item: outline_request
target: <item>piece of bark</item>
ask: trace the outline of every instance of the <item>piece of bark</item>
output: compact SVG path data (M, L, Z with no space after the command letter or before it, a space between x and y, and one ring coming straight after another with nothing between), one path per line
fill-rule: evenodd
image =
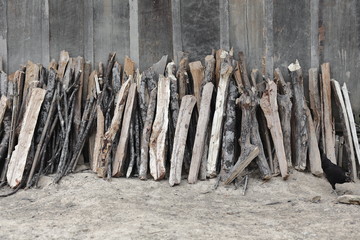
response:
M340 203L351 204L360 205L360 196L358 195L342 195L337 198L337 201Z
M205 153L205 147L207 140L209 126L210 118L210 110L212 97L214 89L214 85L212 82L208 82L203 89L202 96L202 100L200 105L199 116L196 131L192 157L188 179L188 183L196 183L199 174L200 166L204 157Z
M160 180L164 178L166 171L165 167L167 146L166 145L166 139L168 128L168 113L170 98L170 79L163 76L161 76L158 83L158 92L157 99L156 114L152 129L149 146L150 146L150 172L155 180Z
M273 80L268 81L266 90L263 93L262 97L260 101L260 105L263 111L267 121L267 125L270 130L274 144L274 146L279 163L281 175L284 180L288 178L288 169L285 151L282 132L281 128L280 119L278 111L277 98L277 86Z
M323 175L323 170L321 166L321 157L318 145L318 140L316 134L315 128L315 124L312 118L311 113L309 108L305 105L306 109L305 114L306 112L307 120L307 125L309 130L308 151L309 160L310 166L310 170L313 175L320 177Z
M278 89L277 101L279 114L280 118L281 128L283 135L283 140L288 167L291 170L293 166L292 162L291 139L291 125L292 103L291 101L292 93L290 86L285 81L279 68L276 68L274 72L275 82L277 83Z
M100 166L100 158L101 144L104 136L104 132L105 126L104 127L105 122L104 115L102 111L100 106L97 106L96 108L97 114L96 129L96 133L94 143L93 154L91 168L93 172L97 172L97 170Z
M38 116L46 91L42 89L36 88L32 92L29 104L26 110L22 127L20 132L18 145L16 146L9 163L7 174L7 181L10 187L14 188L20 184L23 179L23 174L25 169L27 158L30 148Z
M87 93L86 100L89 100L92 96L96 97L97 94L96 87L95 77L97 77L97 71L92 71L89 77L89 79L87 87L88 88Z
M204 68L199 60L195 62L193 62L189 63L189 66L193 81L193 86L194 94L197 100L197 105L198 109L200 108L201 94L201 87L202 83L204 80Z
M127 148L129 141L129 133L131 121L133 117L135 103L137 90L137 85L136 83L132 83L130 87L128 97L126 102L126 106L124 112L124 119L123 119L119 142L116 151L114 159L112 165L112 176L117 177L123 176L124 173L123 170L127 156Z
M81 122L82 110L82 91L83 87L84 71L84 60L82 57L78 57L74 59L75 64L74 73L75 76L78 76L79 73L80 75L78 79L76 79L79 90L77 91L77 95L75 99L75 108L74 121L76 134L79 130Z
M91 63L89 61L85 61L84 66L83 78L82 95L82 106L85 106L87 100L89 87L89 83L90 75L92 71L91 69L92 69ZM83 111L83 108L82 109Z
M149 103L147 110L146 119L144 123L144 126L141 138L141 154L140 161L139 178L143 180L147 179L147 175L149 160L149 142L153 123L155 114L156 106L157 88L154 88L150 94L150 98Z
M64 76L66 68L67 65L70 58L68 52L63 50L63 51L60 52L60 56L58 69L57 76L59 80L62 80Z
M178 72L177 70L176 78L178 79L179 95L179 101L181 102L182 97L186 95L188 93L187 90L188 87L187 86L189 83L189 77L187 73L188 63L188 56L185 54L181 59L179 63Z
M292 146L294 150L295 162L295 169L303 171L306 167L307 151L308 141L307 118L305 112L305 101L303 85L303 81L302 70L297 60L294 64L290 64L288 68L290 72L292 80L293 90L293 99L294 121L294 136L293 134L294 142L294 146ZM280 157L279 159L280 169L281 167Z
M334 130L334 128L332 120L332 107L331 102L330 69L330 65L329 63L325 63L321 65L322 77L322 92L323 112L322 110L323 116L324 132L323 132L325 143L325 149L324 149L327 156L334 164L336 164L335 149L335 145L333 136Z
M181 180L181 175L183 164L185 148L190 122L191 117L193 109L197 101L196 97L189 95L183 97L179 113L179 119L177 123L174 139L174 147L171 156L171 165L170 169L169 182L170 186L174 186L176 184L180 184Z
M351 131L353 141L355 149L356 157L358 161L359 165L360 163L360 153L359 142L357 134L355 122L353 113L350 101L349 94L347 88L346 83L344 83L341 89L342 89L342 92L345 104L347 114Z
M101 142L100 161L98 164L99 166L96 171L100 177L106 177L102 174L107 172L107 164L106 160L108 159L112 149L113 143L114 145L115 138L118 132L122 122L124 109L125 108L126 100L128 96L129 89L131 84L132 78L129 78L122 86L117 96L118 100L115 107L114 113L110 127L104 135L104 137Z
M229 54L225 51L223 51L221 56L223 60L222 61L219 84L216 99L216 104L214 116L212 125L210 141L208 158L207 167L207 173L208 177L212 178L217 176L216 168L219 154L220 150L220 146L222 134L223 121L223 117L225 113L226 101L228 93L229 78L231 74L233 69L229 62L227 58Z
M122 83L123 83L127 80L130 75L132 75L134 78L135 68L135 62L131 60L132 59L127 56L125 56L124 63L124 67Z
M315 130L317 140L320 140L320 134L321 126L320 128L321 120L321 108L319 87L318 74L318 69L316 68L310 68L309 71L309 88L310 108L312 113Z
M348 159L349 168L352 179L357 179L357 173L355 156L352 136L347 112L343 96L339 82L333 79L332 78L331 83L334 94L335 103L337 104L339 110L339 114L340 120L342 126L343 134L345 142L345 149L346 155Z

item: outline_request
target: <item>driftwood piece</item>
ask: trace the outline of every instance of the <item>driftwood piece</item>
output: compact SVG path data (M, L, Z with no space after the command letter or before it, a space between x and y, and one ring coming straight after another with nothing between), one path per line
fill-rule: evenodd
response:
M321 119L321 103L319 87L318 74L318 69L316 68L313 68L309 69L309 88L310 108L312 113L315 130L317 140L320 140Z
M334 128L332 120L331 94L330 77L330 65L329 63L325 63L321 65L322 75L322 83L321 81L322 88L322 92L323 112L322 110L323 116L323 120L324 128L323 126L324 131L323 134L325 142L325 149L324 149L327 156L335 165L336 163L335 148L334 137L333 139Z
M165 168L166 154L167 148L166 144L166 140L168 128L168 113L170 98L170 79L163 76L161 76L158 83L158 90L157 101L156 114L152 129L149 146L150 146L150 172L155 180L160 180L165 177L166 170Z
M305 112L305 101L303 85L303 81L302 70L297 60L295 64L290 64L288 68L291 74L293 89L293 95L294 95L293 99L294 119L294 144L293 148L295 152L294 157L295 155L295 169L300 170L305 170L306 166L307 153L308 139L307 120ZM280 158L279 163L280 165Z
M100 158L101 144L104 136L104 132L105 126L104 127L105 122L104 115L102 111L100 106L97 106L96 109L97 113L96 128L96 133L94 143L93 154L91 168L94 172L97 172L97 169L101 166L100 164L101 160Z
M333 89L335 101L338 107L339 111L340 121L342 126L343 134L345 142L345 150L348 161L350 171L352 179L357 179L357 175L356 164L354 149L353 143L350 126L345 104L343 96L339 82L333 79L332 78L331 83Z
M358 195L342 195L337 198L337 201L340 203L351 204L360 205L360 196Z
M190 169L188 179L188 183L196 183L199 173L200 166L204 157L206 161L206 157L203 156L206 155L205 150L206 143L208 139L208 133L210 118L210 110L212 97L214 89L214 85L212 82L208 82L204 87L202 93L202 100L200 106L199 115L196 132L191 161Z
M170 186L174 186L176 184L180 184L181 179L181 175L183 164L184 156L186 141L188 133L190 122L193 109L197 101L196 97L189 95L183 97L179 113L179 117L176 128L174 139L174 145L171 157L171 165L170 169L169 182Z
M262 97L260 101L260 105L263 111L267 121L267 125L270 130L274 144L275 151L278 158L280 169L281 174L283 179L287 179L289 175L288 174L288 169L285 151L282 132L281 128L280 119L278 111L277 98L277 86L274 81L271 80L267 82L267 88L263 93Z
M291 101L292 93L290 86L285 81L279 68L276 68L274 72L275 80L277 84L278 88L278 92L277 101L279 114L280 118L281 128L283 135L283 140L288 168L291 169L292 167L292 162L291 139L291 123L292 103Z
M153 123L155 114L156 106L157 88L155 88L151 91L150 96L149 104L147 110L146 119L144 123L144 126L141 138L141 154L140 161L139 178L143 180L147 179L147 175L149 160L149 142Z
M313 175L320 177L323 175L323 170L321 166L321 157L318 145L318 140L316 134L315 128L315 124L312 118L312 116L309 108L305 105L306 109L305 111L307 118L307 125L309 132L308 149L308 153L310 166L310 170Z
M208 158L207 167L207 175L212 178L217 176L216 168L219 154L220 150L220 145L222 134L223 121L223 117L225 113L226 101L228 93L229 78L231 74L233 69L229 62L227 58L229 54L225 51L223 51L221 56L223 60L221 67L221 75L218 88L216 99L216 106L212 125L210 141Z
M22 127L20 132L18 145L16 146L9 163L7 174L7 181L9 185L13 188L17 186L21 183L26 164L27 158L30 148L38 116L41 106L43 100L46 92L47 91L39 88L35 88L32 92L29 104L26 110Z
M360 153L359 142L356 129L354 117L350 101L349 94L347 88L346 83L344 83L341 89L342 89L342 93L343 95L346 108L347 115L349 120L349 123L351 131L353 141L355 149L356 157L358 161L359 165L360 163Z
M123 170L127 156L127 148L129 141L129 136L131 121L133 119L134 107L136 102L137 85L136 83L132 83L130 87L128 97L126 102L126 106L124 112L124 117L121 130L119 142L116 150L115 157L112 164L112 176L117 177L119 177L123 175Z
M194 94L195 96L197 101L197 105L198 109L200 108L201 92L201 87L202 83L204 80L204 68L201 63L200 61L197 61L189 63L189 66L193 81L193 86Z
M57 74L57 78L61 80L63 79L65 73L66 67L69 61L70 57L69 58L69 53L66 51L61 51L60 54L59 64Z
M187 73L188 63L188 58L187 54L184 54L179 63L178 71L177 72L176 77L178 80L179 93L179 97L180 103L182 98L182 97L186 95L188 93L187 90L189 82L189 77Z

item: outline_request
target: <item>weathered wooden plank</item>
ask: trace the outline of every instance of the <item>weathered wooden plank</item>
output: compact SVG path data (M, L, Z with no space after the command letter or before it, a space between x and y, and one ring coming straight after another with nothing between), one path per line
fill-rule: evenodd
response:
M46 92L46 90L38 88L34 88L31 94L31 97L27 108L24 117L23 123L20 131L18 144L12 154L9 164L7 174L7 181L10 186L14 188L20 184L22 180L25 167L31 144L37 121L38 116L41 106L43 100Z
M68 52L63 50L63 51L60 52L59 63L57 74L58 74L57 76L61 81L64 77L65 71L66 71L66 67L70 59L69 54Z
M155 180L159 180L165 177L166 169L165 171L166 151L167 150L166 141L169 121L168 118L168 113L170 98L170 80L164 76L160 76L158 84L158 89L156 113L155 119L153 124L152 131L150 139L150 172Z
M125 82L130 75L134 77L135 69L135 62L131 60L128 56L125 56L124 65L123 77L122 82Z
M321 109L319 85L318 76L318 69L316 68L313 68L309 69L309 89L310 107L311 111L312 109L312 114L315 118L313 120L317 139L318 141L320 137L321 121Z
M173 150L171 156L171 165L170 169L169 182L170 186L174 186L176 184L180 184L181 180L181 175L183 164L185 148L188 133L192 112L197 100L195 96L187 95L183 97L182 102L180 107L179 116L177 123L175 132Z
M193 62L189 63L189 66L193 80L193 88L194 94L197 100L197 105L198 109L200 108L201 92L201 87L202 83L204 80L204 68L199 60L195 62Z
M95 139L94 142L94 146L93 151L91 169L94 171L92 172L97 172L97 170L100 166L101 159L100 158L101 145L104 135L104 128L105 122L104 115L102 111L100 106L98 105L96 110L97 112L96 131Z

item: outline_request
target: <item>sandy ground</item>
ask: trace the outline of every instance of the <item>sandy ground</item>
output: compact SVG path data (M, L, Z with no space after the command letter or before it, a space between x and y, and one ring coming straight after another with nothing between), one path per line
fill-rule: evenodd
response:
M42 177L40 189L22 190L12 196L0 199L0 240L11 239L360 239L360 206L340 204L336 204L336 196L332 193L330 184L324 179L314 177L310 174L294 172L288 181L275 178L265 183L253 177L249 181L248 189L244 197L241 189L235 190L233 186L229 187L221 186L216 190L213 189L215 179L190 185L184 181L178 186L170 188L167 181L141 181L135 178L131 179L119 178L109 182L98 178L90 172L82 172L65 177L59 185L53 185L50 177ZM338 193L360 194L360 183L347 183L338 186ZM320 202L314 204L311 200L316 196L321 196ZM8 192L9 188L2 188L0 193Z

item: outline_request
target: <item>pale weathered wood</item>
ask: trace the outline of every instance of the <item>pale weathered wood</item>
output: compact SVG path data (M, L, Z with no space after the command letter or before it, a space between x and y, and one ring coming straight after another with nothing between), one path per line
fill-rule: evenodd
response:
M288 68L291 74L293 89L293 98L294 120L294 136L293 134L294 142L294 146L292 146L295 152L294 157L295 155L295 169L300 170L305 170L306 166L308 140L307 122L305 112L305 101L303 85L303 80L302 71L300 66L297 60L296 60L295 64L290 64ZM280 158L279 161L280 164Z
M312 118L312 116L310 112L310 109L305 105L306 109L305 114L306 112L307 120L307 125L309 130L308 135L309 133L308 150L309 162L310 166L310 170L312 174L319 177L323 175L323 170L321 166L321 157L319 149L318 140L316 135L315 124Z
M124 63L123 79L122 80L123 83L127 80L130 75L132 75L134 78L135 69L135 65L136 65L134 61L133 61L127 56L125 56Z
M8 77L6 73L2 71L0 71L0 94L1 96L5 96L7 95L8 85Z
M30 61L28 61L26 65L26 70L24 86L24 95L26 95L28 91L29 86L32 81L36 81L39 80L39 72L40 70L39 65L36 64Z
M339 82L333 79L332 78L331 83L334 94L334 98L339 110L340 121L342 126L343 134L345 142L345 147L346 155L350 164L349 163L350 168L350 172L352 179L357 179L357 173L355 156L353 143L350 126L345 104L343 96Z
M217 88L218 87L221 75L220 73L221 69L221 54L223 50L222 49L218 49L215 53L215 81L214 85L215 83L215 88Z
M100 105L96 106L97 115L96 126L96 132L94 141L94 145L93 152L91 168L94 171L92 172L97 172L97 169L101 166L100 163L101 160L100 157L101 146L102 140L104 136L104 127L105 122L104 115L102 111Z
M30 100L27 108L25 113L23 123L20 131L18 144L12 154L9 164L7 174L7 181L10 187L14 188L19 185L22 181L27 159L32 141L33 135L34 134L38 116L41 106L41 105L46 93L46 90L38 88L34 88L32 91Z
M333 139L334 128L332 118L331 97L330 74L330 65L329 63L325 63L321 65L322 75L322 94L323 110L322 112L323 116L324 132L323 132L325 143L325 149L324 149L327 156L335 165L336 163L335 148L334 137Z
M355 149L356 157L358 161L359 165L360 163L360 153L359 142L356 129L354 117L350 101L349 95L346 84L345 82L342 87L342 93L344 98L346 109L347 114L351 131L353 141Z
M201 87L202 83L204 80L204 68L201 63L200 61L197 61L189 63L189 66L193 81L193 86L194 94L197 100L197 105L198 109L200 108L201 94Z
M69 58L70 60L69 54L68 52L63 50L63 51L60 52L60 56L58 70L57 74L58 79L62 80L64 76L67 64L68 64Z
M182 97L186 95L189 82L189 77L187 73L188 63L188 58L187 54L184 54L180 60L178 70L176 76L178 80L179 92L179 97L180 103L182 98Z
M199 171L203 156L205 153L205 147L208 133L210 118L210 110L212 97L214 89L214 85L212 82L208 82L204 87L202 93L202 100L200 105L199 116L196 131L194 144L192 154L190 169L188 179L188 183L196 183L197 179L198 179Z
M207 55L205 58L205 64L204 79L202 83L202 87L203 87L209 82L210 82L214 83L215 75L215 59L213 55Z
M228 60L228 53L224 50L221 55L222 61L220 75L220 79L216 99L216 104L214 116L212 125L210 141L208 158L207 167L207 176L213 178L211 177L216 177L217 174L216 169L220 147L221 140L222 134L223 121L224 121L223 117L225 113L226 103L228 92L229 78L232 73L233 69Z
M0 126L2 122L7 108L8 106L8 99L4 94L2 97L1 95L0 104Z
M187 95L183 97L181 104L175 133L174 140L173 150L171 156L171 162L170 160L171 165L170 169L169 182L170 186L174 186L176 184L180 184L181 180L181 176L183 164L185 148L188 133L190 122L191 116L195 105L197 101L196 97L191 95Z
M168 114L170 98L170 82L169 78L165 78L164 76L160 76L158 83L158 90L157 101L156 114L152 129L149 146L150 146L150 172L155 180L159 180L165 177L166 170L165 165L167 149L166 142L169 121L168 118Z
M316 68L313 68L309 69L309 90L310 108L312 113L315 130L317 140L320 140L321 119L321 104L319 86L318 73L318 69Z
M267 121L267 125L270 130L274 144L275 151L278 158L280 169L281 174L283 179L287 179L289 175L288 174L288 169L285 151L282 132L278 110L277 99L277 86L274 81L271 80L267 82L266 90L263 93L262 97L260 101L260 105L263 111Z
M130 87L128 97L126 102L126 106L124 112L124 119L123 119L119 142L116 151L112 166L112 176L119 177L123 175L124 174L123 170L127 156L127 148L129 141L129 137L131 121L133 117L135 103L136 103L137 84L136 83L132 83Z

